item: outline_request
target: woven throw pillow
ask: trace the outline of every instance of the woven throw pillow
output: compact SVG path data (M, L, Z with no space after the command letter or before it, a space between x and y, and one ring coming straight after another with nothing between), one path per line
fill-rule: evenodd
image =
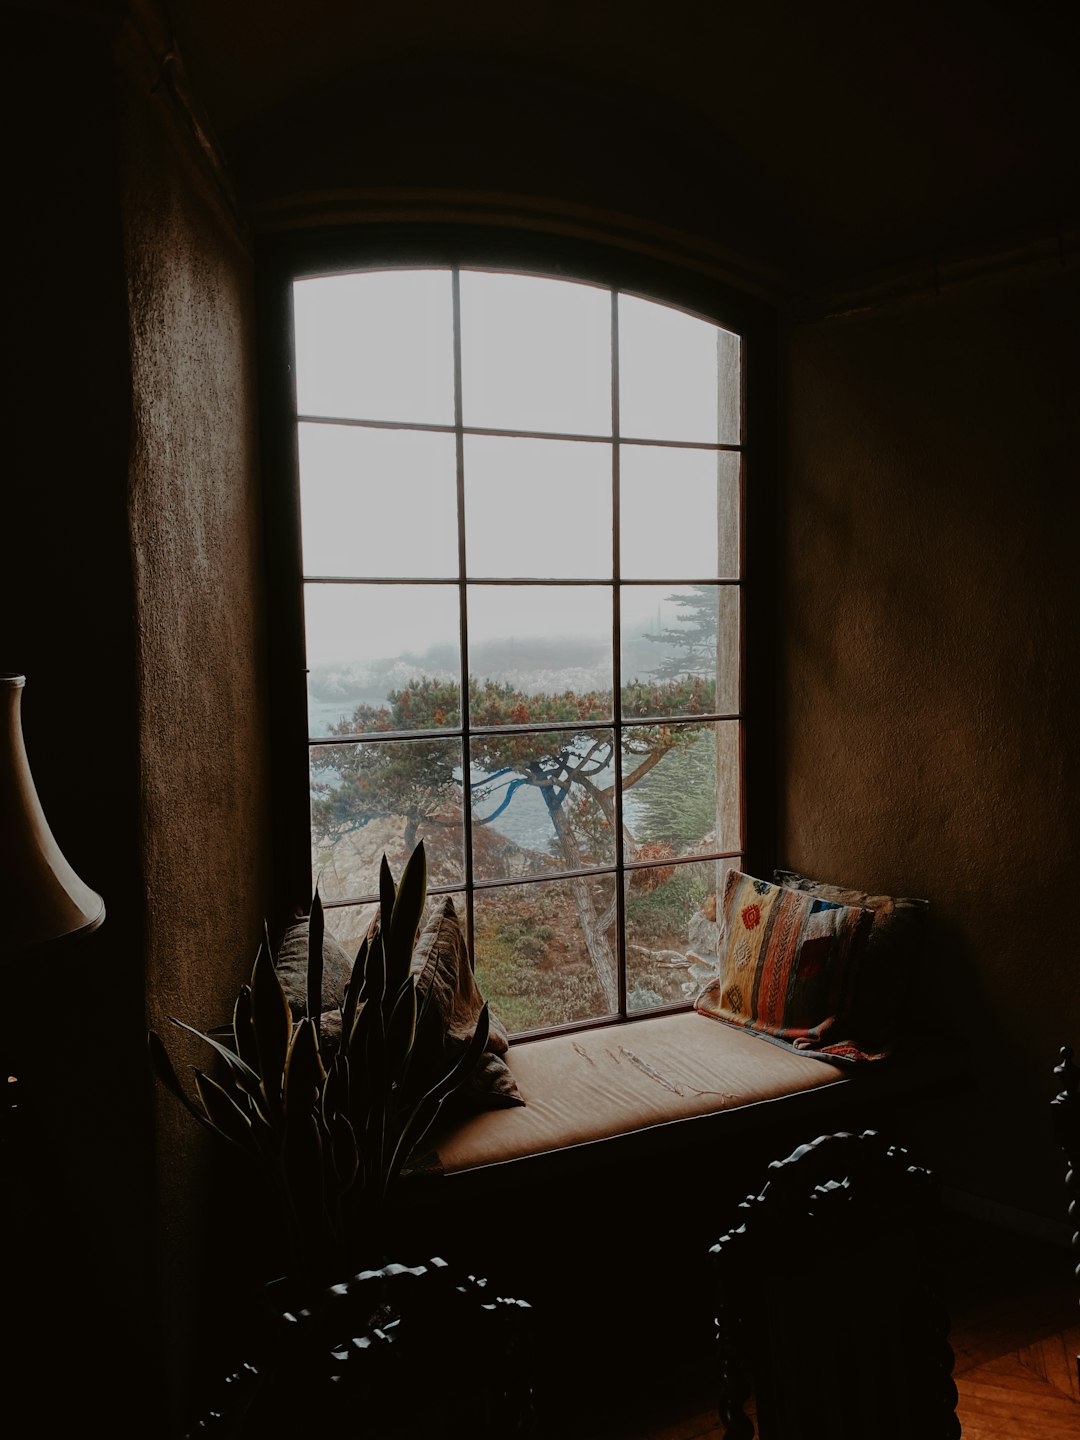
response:
M417 1062L433 1076L442 1075L473 1038L485 1001L474 975L464 931L450 896L436 903L431 915L422 928L413 954L412 971L416 978L418 1002L433 1009L436 1023L425 1029L425 1033L436 1037L436 1049L430 1056L418 1055ZM506 1029L489 1009L489 1031L487 1045L470 1079L445 1102L448 1110L505 1108L526 1104L504 1059L510 1045ZM368 931L369 943L378 932L379 917L377 912Z
M872 921L872 912L857 906L847 906L734 871L729 872L725 887L718 975L703 988L694 1005L699 1011L732 1025L748 1029L795 1050L829 1059L859 1061L881 1058L863 1049L850 1029L854 986Z
M794 870L778 869L772 874L775 883L845 905L858 906L871 911L874 919L867 939L865 959L860 967L855 1000L855 1024L864 1043L872 1049L892 1049L909 1025L909 1010L919 991L918 979L928 938L929 902L924 898L870 894L857 889L819 881Z

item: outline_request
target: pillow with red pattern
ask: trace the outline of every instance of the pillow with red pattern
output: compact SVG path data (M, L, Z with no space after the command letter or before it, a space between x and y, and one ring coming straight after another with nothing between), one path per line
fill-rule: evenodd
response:
M848 906L858 906L873 912L873 921L866 944L866 954L860 967L855 1001L858 1035L871 1049L890 1049L913 1031L914 1009L919 994L929 936L929 900L917 897L867 893L858 889L817 880L793 870L776 869L772 878L775 883Z
M853 1013L859 971L873 919L870 909L842 904L731 870L725 886L718 972L697 997L695 1008L703 1014L759 1034L788 1048L825 1059L855 1063L884 1058L884 1052L866 1050L855 1032Z

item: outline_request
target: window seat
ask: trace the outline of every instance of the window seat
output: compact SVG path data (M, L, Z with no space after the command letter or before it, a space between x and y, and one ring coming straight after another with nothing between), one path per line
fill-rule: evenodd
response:
M884 1099L928 1089L938 1094L945 1081L958 1078L958 1067L939 1050L855 1070L794 1053L751 1032L739 1030L691 1010L512 1044L506 1058L526 1105L442 1119L429 1136L422 1168L447 1177L480 1171L532 1175L559 1165L567 1167L633 1154L656 1152L723 1134L769 1129L779 1122L814 1125L821 1116L839 1124L849 1102Z
M903 1138L913 1110L939 1107L944 1096L967 1083L963 1062L949 1042L928 1037L890 1060L852 1069L801 1055L693 1010L512 1043L506 1056L526 1105L439 1118L412 1175L399 1191L395 1224L405 1246L422 1235L428 1250L483 1276L534 1306L533 1368L543 1381L552 1414L580 1406L580 1396L596 1392L597 1376L622 1376L644 1397L666 1389L682 1395L713 1365L710 1272L703 1259L734 1206L760 1187L766 1165L821 1134L874 1129Z

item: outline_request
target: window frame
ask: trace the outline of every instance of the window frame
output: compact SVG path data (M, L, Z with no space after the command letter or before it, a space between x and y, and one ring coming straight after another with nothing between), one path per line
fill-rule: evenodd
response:
M740 735L742 866L760 874L773 864L776 808L774 755L777 724L772 656L781 600L774 556L777 453L777 317L771 304L722 285L716 278L607 246L484 228L412 225L373 225L263 237L256 249L261 437L264 477L264 550L268 651L268 707L273 793L275 920L308 911L312 899L306 675L296 416L292 374L291 285L298 278L367 269L402 269L439 266L515 271L621 290L689 312L740 334L742 346L743 469L741 487ZM596 1028L686 1008L682 1005L570 1023L515 1038L516 1043L564 1029Z

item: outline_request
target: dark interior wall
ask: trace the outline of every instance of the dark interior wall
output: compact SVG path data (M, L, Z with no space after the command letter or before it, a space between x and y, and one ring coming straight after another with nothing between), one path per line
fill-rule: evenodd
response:
M873 315L795 328L786 367L791 402L780 426L788 459L778 581L788 603L775 643L783 725L776 761L784 792L776 860L852 884L931 898L941 952L935 976L975 1048L979 1094L954 1120L962 1135L947 1151L952 1184L1005 1203L1060 1218L1060 1169L1045 1127L1049 1065L1078 1020L1062 920L1051 944L1031 947L1028 884L1033 871L1060 874L1077 819L1066 736L1078 699L1066 659L1075 616L1059 491L1076 447L1068 384L1077 371L1068 320L1075 320L1075 277L1063 273L1001 281ZM592 223L629 247L666 244L688 256L741 254L744 276L767 254L753 244L748 209L730 204L737 162L676 102L542 61L497 54L417 54L402 52L344 72L318 90L306 88L227 137L239 187L257 223L269 229L331 220L413 217L486 198L493 222L555 228ZM919 187L914 177L894 185L896 204ZM852 227L862 223L857 186L850 199ZM982 214L967 239L990 239ZM1003 1122L1020 1149L1001 1146Z
M548 199L564 212L579 206L594 214L613 214L715 240L734 252L745 238L741 207L731 201L730 176L718 184L718 167L737 165L730 153L718 154L715 136L697 122L691 104L574 67L571 55L541 60L479 49L471 53L411 53L354 67L310 93L299 94L229 139L237 181L253 211L272 215L292 200L331 206L351 193L439 197L465 192L474 197L514 197L521 207ZM503 218L513 224L511 203Z
M123 121L124 227L132 388L129 524L133 563L142 858L146 898L146 990L149 1023L163 1035L182 1076L189 1062L207 1066L210 1053L167 1023L170 1015L207 1029L229 1018L236 991L249 974L269 904L271 842L259 471L256 442L253 290L250 255L168 98L126 85ZM172 1098L159 1089L156 1103L158 1196L156 1218L168 1353L176 1384L182 1389L193 1315L200 1306L200 1268L216 1242L207 1232L207 1189L215 1183L205 1136Z
M4 565L0 571L0 668L27 675L22 721L32 772L54 835L79 875L105 898L106 922L95 936L5 969L4 1058L14 1056L28 1146L4 1180L19 1217L18 1243L5 1268L5 1298L20 1324L5 1365L48 1433L82 1433L87 1415L114 1435L166 1434L165 1409L181 1409L205 1254L208 1150L191 1120L152 1085L146 1054L146 1022L168 1033L167 1013L210 1025L223 1018L253 956L268 898L271 848L262 625L261 523L255 442L251 262L237 230L191 157L198 151L143 64L139 39L119 27L120 5L99 4L6 10L5 133L14 138L7 175L12 217L6 227Z
M1080 1008L1069 896L1080 809L1076 736L1080 731L1080 682L1075 661L1080 602L1076 573L1080 279L1075 268L1049 267L880 312L803 326L791 335L787 367L789 467L782 564L786 587L782 676L782 862L828 880L931 900L936 940L916 996L920 1014L948 1014L971 1049L978 1089L942 1111L936 1136L948 1183L998 1203L1064 1221L1061 1164L1050 1133L1048 1107L1057 1048L1080 1035Z

